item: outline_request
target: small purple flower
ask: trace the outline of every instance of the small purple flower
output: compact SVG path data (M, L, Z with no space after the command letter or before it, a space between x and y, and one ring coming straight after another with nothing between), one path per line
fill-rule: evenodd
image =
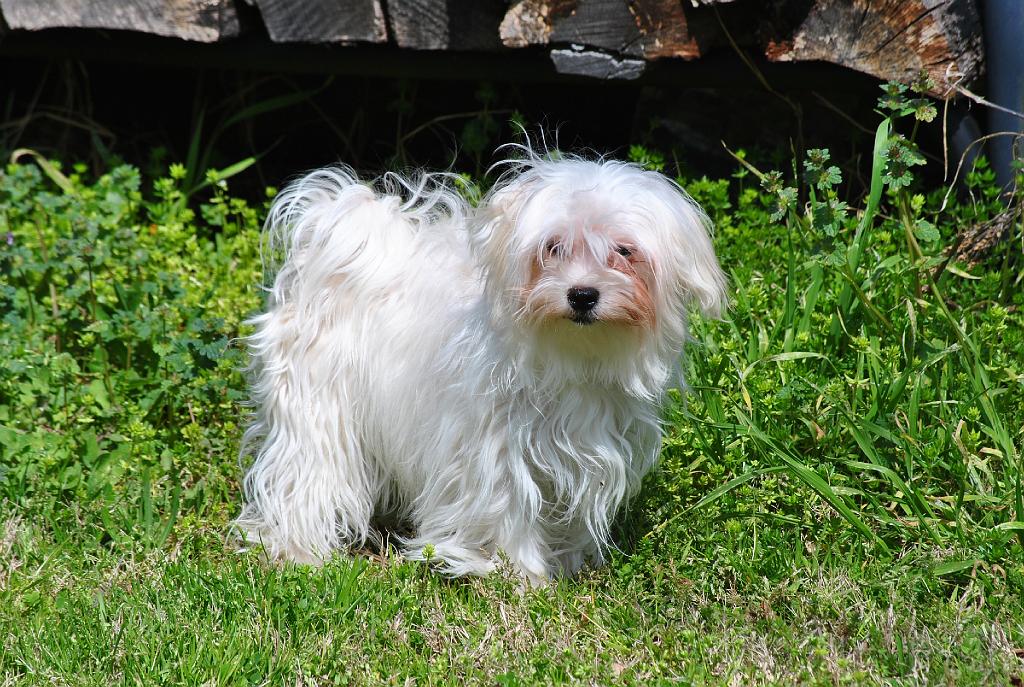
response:
M14 236L13 232L9 231L8 231L6 235L6 242L8 246L10 246L14 245Z

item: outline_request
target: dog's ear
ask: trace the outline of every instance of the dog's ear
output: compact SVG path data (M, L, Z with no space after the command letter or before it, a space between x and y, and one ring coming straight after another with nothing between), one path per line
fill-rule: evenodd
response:
M512 316L519 308L518 295L526 285L529 273L530 255L528 248L519 244L521 237L516 226L522 221L521 214L530 194L533 183L532 177L524 175L500 181L483 200L477 208L476 219L470 229L471 247L477 263L483 271L488 297L493 307L503 316Z
M476 220L470 228L471 247L480 265L490 266L495 255L508 251L507 243L511 240L510 231L518 213L518 187L514 184L509 183L493 189L481 200L476 213Z
M714 250L711 237L712 227L708 217L692 198L679 186L657 172L647 172L656 181L650 186L656 197L654 206L662 208L662 212L652 208L655 213L662 216L657 219L668 225L669 250L663 252L662 258L674 263L668 268L673 287L685 303L697 305L705 316L716 318L721 316L728 304L727 279L720 266Z
M689 251L689 260L684 269L682 274L689 297L689 302L697 305L705 316L713 318L720 318L728 304L727 278L720 266L712 245L708 226L701 222L683 231Z

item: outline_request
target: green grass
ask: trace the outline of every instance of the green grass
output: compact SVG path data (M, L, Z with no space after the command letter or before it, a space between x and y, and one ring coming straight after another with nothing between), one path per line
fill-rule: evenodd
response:
M222 171L200 181L176 166L165 179L145 179L126 166L95 180L27 154L0 175L0 684L518 684L582 682L651 684L1010 684L1024 673L1024 571L1021 437L1024 420L1024 330L1019 213L1013 240L981 267L948 264L943 255L959 230L1023 202L1000 197L984 164L969 174L970 196L941 210L942 193L917 191L909 172L920 162L912 141L893 138L889 119L879 127L871 189L864 200L840 199L839 173L824 151L810 151L797 179L762 172L744 158L733 179L684 181L717 225L716 248L731 278L732 307L724 322L693 321L694 343L684 364L691 390L669 398L662 463L617 529L620 547L607 567L536 590L505 577L453 582L436 577L427 566L362 552L336 558L320 569L266 565L254 553L238 554L225 528L239 506L237 450L244 419L243 320L261 306L258 224L265 208L230 196ZM636 147L631 156L652 168L665 164L655 152ZM906 97L892 115L918 115ZM211 195L200 205L188 197L202 187Z
M695 554L656 548L631 557L618 556L608 568L544 589L520 592L516 581L499 579L445 582L419 566L363 557L337 558L323 568L269 568L253 556L234 555L215 532L181 531L182 541L163 550L133 551L60 546L23 522L8 527L3 552L6 565L0 622L6 628L0 666L11 682L73 684L404 684L539 684L574 682L758 684L1005 684L1020 666L1012 651L1022 637L1019 593L989 569L950 585L932 575L933 560L913 553L895 563L850 559L826 563L810 553L786 574L766 577L758 564L762 554L743 560L745 536L735 533L740 545ZM782 546L770 529L763 531L760 547Z

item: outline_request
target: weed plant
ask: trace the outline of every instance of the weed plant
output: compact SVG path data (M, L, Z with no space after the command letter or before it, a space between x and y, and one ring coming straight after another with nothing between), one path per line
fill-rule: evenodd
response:
M881 100L870 190L861 204L840 197L841 175L826 150L812 150L788 173L762 172L737 152L740 165L732 179L681 179L716 224L716 248L731 278L732 306L724 321L693 320L694 343L683 363L690 388L669 398L662 464L619 527L620 546L607 568L525 592L505 577L450 583L387 552L337 557L322 568L266 565L255 553L240 554L224 535L239 502L237 454L245 414L243 322L262 306L259 222L266 208L229 195L226 179L238 166L204 176L176 165L145 194L137 170L121 166L94 180L41 158L8 164L0 178L0 683L251 684L479 683L1006 684L1019 677L1024 636L1024 577L1021 433L1024 423L1021 196L1001 194L983 161L968 176L966 201L917 188L912 173L925 162L913 144L918 124L936 116L933 106L902 85L889 85ZM1016 213L1011 237L988 264L969 268L947 257L962 230L1008 209ZM664 157L637 145L630 154L638 164L664 169Z

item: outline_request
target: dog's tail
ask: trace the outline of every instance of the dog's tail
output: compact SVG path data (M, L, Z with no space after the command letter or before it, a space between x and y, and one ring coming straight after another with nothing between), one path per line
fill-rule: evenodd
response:
M267 217L262 251L265 273L277 272L271 287L271 306L301 299L306 286L317 287L346 272L357 272L367 259L379 263L390 254L394 259L410 248L410 238L426 226L444 222L453 226L463 226L469 205L454 188L455 175L419 172L406 177L391 172L371 182L361 181L350 167L340 165L314 171L290 184L276 198Z

